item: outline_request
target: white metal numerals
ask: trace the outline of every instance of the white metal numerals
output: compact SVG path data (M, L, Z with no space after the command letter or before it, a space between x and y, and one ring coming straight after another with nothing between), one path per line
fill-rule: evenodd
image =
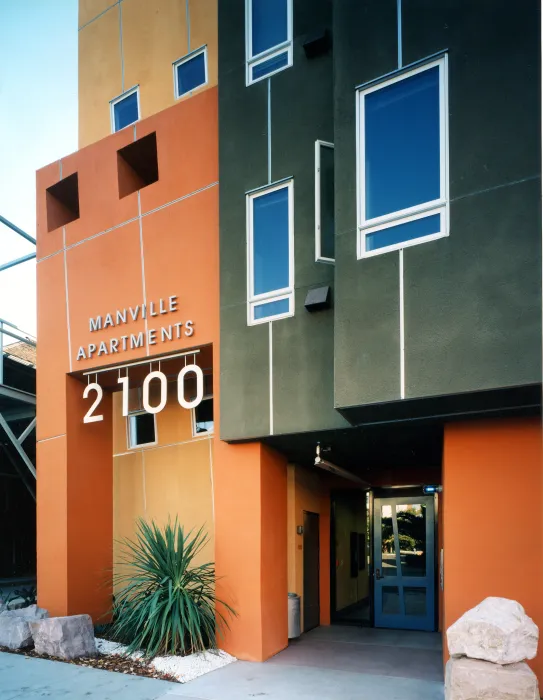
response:
M97 383L89 383L85 388L83 395L84 399L88 398L89 393L92 390L96 391L97 395L94 402L86 414L83 420L84 423L90 423L102 421L104 419L103 415L92 415L100 403L103 397L103 390L101 386Z
M204 377L202 369L198 365L192 364L182 368L178 375L177 388L178 402L184 408L191 410L200 404L204 395ZM160 371L153 371L144 378L142 396L143 409L150 414L156 414L163 410L167 401L167 376ZM86 386L83 395L84 399L88 398L89 392L93 389L97 394L96 399L84 418L85 423L103 421L103 415L92 415L103 398L103 389L98 383L91 383ZM129 381L128 376L118 378L117 382L122 385L122 415L125 417L129 415ZM188 402L185 398L185 376L190 373L194 373L196 378L196 397ZM155 378L160 382L160 401L155 407L150 404L150 384Z
M178 399L179 403L183 408L190 409L194 408L199 405L203 398L204 390L204 378L202 369L198 366L194 364L184 366L178 376ZM193 372L196 376L196 397L191 401L186 401L184 397L184 385L185 377L189 372Z
M164 373L157 371L153 371L147 375L143 383L143 398L142 396L144 410L149 413L154 414L159 413L165 407L167 399L167 379ZM154 379L158 379L160 382L160 401L155 407L151 406L149 400L149 388L150 382Z

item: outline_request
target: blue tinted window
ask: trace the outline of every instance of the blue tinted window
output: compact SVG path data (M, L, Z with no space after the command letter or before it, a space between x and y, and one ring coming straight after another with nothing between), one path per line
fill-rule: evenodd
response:
M288 65L288 53L286 50L285 52L271 58L258 64L252 68L252 80L254 81L267 75Z
M288 188L285 187L253 199L253 251L254 295L275 291L289 286L289 225Z
M182 63L177 66L178 96L181 96L206 83L205 66L205 56L203 52Z
M427 217L418 219L413 221L386 228L366 236L366 250L370 251L404 242L425 236L440 233L440 215L436 214Z
M440 131L439 108L439 70L437 66L365 95L365 172L366 220L440 198Z
M288 39L288 4L287 0L250 0L252 4L251 6L252 16L252 56L255 56L266 50L278 45Z
M138 112L138 103L137 92L134 92L118 102L114 104L114 118L115 132L137 121L139 117Z
M289 299L284 299L256 305L254 306L254 319L257 320L283 314L289 312Z

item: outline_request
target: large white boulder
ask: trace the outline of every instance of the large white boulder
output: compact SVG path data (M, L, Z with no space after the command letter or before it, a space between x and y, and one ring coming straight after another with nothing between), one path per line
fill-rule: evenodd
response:
M483 660L499 664L510 664L532 659L536 656L538 641L538 627L526 614L523 608L518 602L504 598L489 597L458 619L447 631L447 639L449 652L453 657L466 656L470 658Z
M450 659L446 664L445 685L445 700L539 700L540 696L536 676L526 663L518 663L507 665L501 665L464 657Z
M21 649L31 647L33 643L32 634L30 628L30 622L47 618L48 614L47 610L39 608L37 605L32 605L25 608L14 610L6 610L0 614L0 646L6 647L10 649Z
M32 622L30 626L36 652L68 660L81 657L95 656L97 652L95 643L93 623L89 615L84 614L64 617L56 617Z

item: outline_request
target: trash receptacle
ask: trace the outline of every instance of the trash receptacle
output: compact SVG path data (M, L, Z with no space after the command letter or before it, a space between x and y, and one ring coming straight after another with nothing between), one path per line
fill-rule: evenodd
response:
M301 633L300 624L300 596L294 593L288 593L288 639L299 637Z

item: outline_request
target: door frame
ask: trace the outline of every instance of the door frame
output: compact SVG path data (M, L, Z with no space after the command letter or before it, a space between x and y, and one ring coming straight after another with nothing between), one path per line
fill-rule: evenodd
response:
M367 546L369 550L369 562L368 566L369 582L369 605L370 617L369 626L374 629L375 625L374 598L375 594L374 535L374 502L375 498L414 496L423 496L423 484L402 486L380 487L371 488L368 493L369 497L368 505L369 529ZM337 615L335 608L336 602L336 571L335 567L336 559L335 534L335 500L340 489L330 491L330 600L331 624L340 623L340 619ZM439 534L439 500L438 495L434 493L434 593L434 630L439 630L439 606L440 602L439 573L440 569Z
M375 488L370 490L370 520L371 542L370 571L370 612L371 626L375 628L375 614L374 607L375 585L375 574L374 551L375 544L374 511L374 498L420 497L423 496L423 485L421 485ZM439 501L437 493L433 494L434 516L434 575L433 579L434 591L434 598L433 631L439 630L439 574L440 567L439 548Z
M347 492L352 493L356 489L341 489L337 488L330 491L330 618L331 624L337 624L366 627L373 627L373 532L372 509L372 492L361 488L358 493L364 496L367 492L369 496L368 512L369 516L369 530L367 536L366 549L369 553L368 574L368 579L369 585L368 592L370 615L370 619L369 623L364 621L350 622L343 620L340 614L336 610L336 594L337 590L336 571L336 511L335 513L336 500L340 494Z
M321 541L320 522L321 524L320 513L303 509L304 527L304 531L302 537L303 548L302 555L303 566L302 569L303 573L302 580L302 599L301 603L302 611L302 615L301 617L303 624L302 634L321 625L320 624L321 617L320 584L320 571L321 567L320 556L321 549L320 547ZM305 558L306 544L303 538L305 537L305 523L306 515L316 516L317 520L317 539L318 543L317 552L318 572L316 584L317 588L317 595L319 614L319 623L314 627L312 627L308 630L306 629L305 608L305 602L306 598L305 593L306 574L305 563Z

